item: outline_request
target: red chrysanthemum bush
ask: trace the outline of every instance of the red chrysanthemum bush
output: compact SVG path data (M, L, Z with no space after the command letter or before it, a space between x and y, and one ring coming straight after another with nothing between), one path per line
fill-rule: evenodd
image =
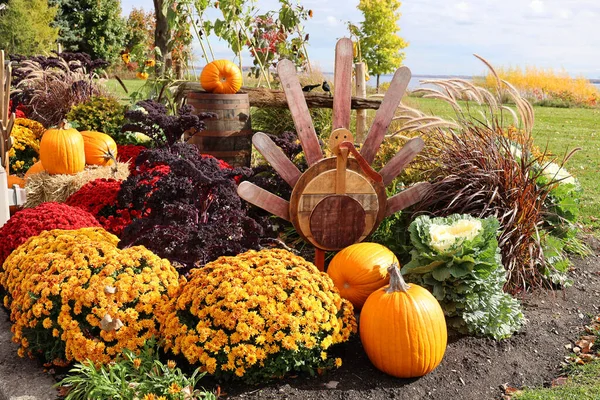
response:
M135 161L137 157L142 151L148 149L144 146L136 145L117 145L117 160L121 162L128 162L129 164L130 173L134 174L136 169L136 165Z
M125 349L136 351L142 348L146 341L159 333L158 321L162 304L176 292L180 277L168 261L160 258L141 245L121 250L115 246L119 239L100 228L85 228L71 231L59 230L47 231L31 238L12 253L5 262L5 270L0 273L0 283L9 293L5 298L5 305L10 307L13 337L13 341L20 344L19 355L37 356L50 363L61 365L74 361L82 362L88 359L97 364L105 364L110 362Z
M87 227L99 227L100 225L93 215L79 208L60 203L48 202L33 208L24 209L16 213L0 230L0 266L12 251L31 237L40 234L43 230L62 229L69 230Z
M65 204L80 208L92 214L105 229L114 234L118 235L123 228L117 228L113 221L108 219L112 216L114 218L119 217L116 214L117 195L121 187L121 181L113 179L108 179L102 178L89 182L67 199Z

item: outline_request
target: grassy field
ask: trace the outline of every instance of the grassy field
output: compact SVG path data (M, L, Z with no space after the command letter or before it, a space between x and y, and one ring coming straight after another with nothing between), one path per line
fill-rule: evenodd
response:
M128 96L123 88L116 79L110 79L105 82L106 87L120 99L123 101L127 101L129 99ZM134 92L138 90L144 85L145 81L138 79L131 79L125 80L124 78L123 82L125 86L130 93Z
M584 193L581 206L582 212L582 223L596 230L600 230L600 109L580 108L566 108L534 107L535 117L535 123L533 133L535 143L543 150L547 147L550 152L557 157L559 163L568 152L576 148L582 148L568 162L565 166L570 173L579 179L584 189ZM437 100L411 97L405 100L405 104L440 117L451 118L455 115L450 106L443 102Z
M552 388L536 389L527 389L512 398L515 400L567 400L600 399L600 362L594 362L573 368L566 384Z

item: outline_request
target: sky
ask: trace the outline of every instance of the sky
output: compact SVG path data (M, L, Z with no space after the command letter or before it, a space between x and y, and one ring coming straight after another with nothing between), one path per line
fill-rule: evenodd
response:
M532 66L566 71L572 76L581 76L600 79L600 0L405 0L400 7L399 34L410 43L405 52L404 65L408 66L414 75L482 75L487 69L471 54L476 53L484 57L495 66ZM356 24L362 20L362 14L356 7L359 0L299 0L300 4L314 11L314 17L306 22L304 29L310 36L308 51L310 59L325 72L333 71L335 41L348 34L345 22L350 21ZM153 0L122 0L123 12L126 16L133 7L153 10ZM214 37L211 41L218 58L234 59L234 54ZM261 11L278 10L278 0L259 0L255 3ZM244 56L250 65L249 53ZM195 48L195 54L200 54L199 48Z

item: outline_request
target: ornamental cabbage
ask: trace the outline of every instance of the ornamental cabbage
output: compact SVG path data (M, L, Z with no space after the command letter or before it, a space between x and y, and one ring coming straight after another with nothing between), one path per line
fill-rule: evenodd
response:
M421 285L431 291L441 304L450 325L461 330L466 330L471 334L490 336L498 340L510 336L523 325L524 319L519 302L508 294L504 293L502 288L506 282L506 275L502 264L497 238L499 223L494 217L480 219L465 215L454 214L446 218L431 218L427 216L419 216L409 227L411 246L411 261L402 268L402 273L408 281Z

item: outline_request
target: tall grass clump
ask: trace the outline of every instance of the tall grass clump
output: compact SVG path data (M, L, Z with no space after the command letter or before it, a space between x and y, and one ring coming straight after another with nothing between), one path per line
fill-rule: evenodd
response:
M508 81L518 90L521 96L536 104L542 105L567 107L572 106L598 106L600 102L600 92L590 81L583 77L572 78L566 71L555 71L550 68L546 69L533 67L510 67L506 68L497 68L496 73L500 79ZM497 88L496 77L490 72L484 78L483 85L489 89Z
M504 266L507 272L506 290L514 293L525 289L555 285L566 285L570 283L566 274L570 265L562 258L549 255L563 252L559 241L554 240L553 231L547 220L551 213L549 195L562 178L555 174L548 178L550 156L534 146L531 134L534 123L533 107L520 94L516 88L496 75L492 67L485 61L496 80L494 86L514 103L514 109L503 105L501 96L461 79L428 81L441 89L420 89L423 97L440 99L451 105L457 115L453 121L445 121L440 118L426 115L416 110L401 106L397 118L405 123L396 134L413 136L417 131L426 137L426 148L416 161L425 167L422 176L432 184L431 191L417 207L414 213L445 217L454 214L468 214L479 218L496 217L500 223L500 235L498 240ZM469 99L465 103L458 99Z

